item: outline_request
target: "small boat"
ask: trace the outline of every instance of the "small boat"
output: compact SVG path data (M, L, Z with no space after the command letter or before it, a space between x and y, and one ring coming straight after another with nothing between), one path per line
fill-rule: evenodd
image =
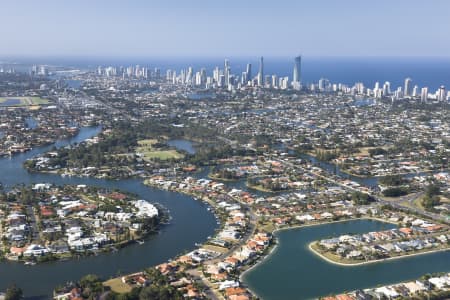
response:
M36 262L25 262L24 265L32 266L36 265Z
M136 240L136 242L140 245L144 244L146 242L143 240Z

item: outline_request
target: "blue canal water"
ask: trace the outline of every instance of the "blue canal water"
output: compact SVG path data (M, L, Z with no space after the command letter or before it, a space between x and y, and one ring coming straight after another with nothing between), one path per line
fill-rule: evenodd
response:
M260 264L243 275L244 282L264 300L290 300L312 299L331 294L336 294L357 289L366 288L418 278L426 273L441 272L446 272L450 270L450 252L440 252L387 261L378 263L356 266L341 266L330 263L317 256L309 250L308 246L311 242L321 239L351 233L355 234L388 229L395 227L394 225L371 220L355 220L344 222L292 229L276 232L278 244L273 253Z
M190 154L195 154L196 151L194 147L192 142L188 140L181 139L178 139L174 140L170 140L166 143L170 146L177 148L177 149L185 151Z
M7 99L1 103L0 102L0 106L13 106L20 105L22 100L18 99L9 98Z
M29 117L25 119L25 123L28 128L33 129L34 129L38 127L38 123L37 120L32 117Z
M82 80L77 80L67 79L69 80L65 80L65 81L67 84L69 88L78 89L80 88L83 82Z
M169 209L172 219L171 224L162 227L160 234L152 236L142 245L132 245L114 253L102 254L95 257L88 257L77 260L39 264L35 266L26 266L20 263L12 262L0 262L0 290L3 290L12 283L17 283L24 291L26 297L30 299L49 299L53 289L56 285L76 280L89 273L93 273L105 278L116 276L121 273L131 273L164 262L185 251L195 249L195 243L204 242L208 236L212 235L218 226L214 217L203 203L185 195L156 189L143 185L141 180L137 179L115 180L75 177L63 177L51 174L29 173L21 167L23 162L27 159L43 152L50 150L54 145L34 149L28 152L8 158L0 158L0 181L6 188L23 183L27 184L43 182L48 182L59 185L68 184L84 184L112 189L116 188L135 193L142 199L152 202L157 202ZM71 139L58 141L55 146L59 147L80 142L99 133L100 127L81 128L78 135Z

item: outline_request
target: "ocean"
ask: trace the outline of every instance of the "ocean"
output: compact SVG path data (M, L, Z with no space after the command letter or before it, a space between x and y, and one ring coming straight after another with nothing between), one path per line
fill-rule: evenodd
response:
M383 57L313 57L302 56L302 65L301 75L303 84L317 83L320 78L327 78L333 83L341 83L352 85L357 82L361 82L372 89L377 81L382 85L385 81L390 81L392 90L399 86L403 86L405 78L411 77L413 86L428 87L431 93L443 85L450 89L450 57L443 58ZM17 62L16 69L23 70L33 64L47 64L53 66L73 67L78 69L95 68L100 65L105 66L121 66L138 65L153 68L160 68L163 75L167 69L179 71L192 66L195 72L202 68L206 68L208 76L212 76L212 70L217 66L223 69L224 58L122 58L118 59L112 58L20 58L8 60ZM293 58L264 57L264 75L288 76L292 79L293 65ZM252 75L256 77L259 67L259 57L244 58L240 57L228 57L232 74L239 75L245 70L247 62L252 64ZM0 66L2 66L1 61L6 61L0 57Z

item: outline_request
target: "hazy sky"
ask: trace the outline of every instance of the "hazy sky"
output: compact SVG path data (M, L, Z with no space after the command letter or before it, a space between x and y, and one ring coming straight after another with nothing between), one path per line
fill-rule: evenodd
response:
M129 57L212 56L292 56L298 53L310 56L450 56L450 0L387 0L375 1L351 0L135 0L0 0L0 56L116 56Z

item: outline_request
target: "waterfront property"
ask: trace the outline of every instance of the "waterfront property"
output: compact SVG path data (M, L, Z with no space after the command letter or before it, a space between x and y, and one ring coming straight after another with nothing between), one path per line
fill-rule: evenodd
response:
M437 274L425 275L417 279L405 282L381 286L375 288L361 289L352 292L339 294L335 296L327 296L319 298L322 300L338 300L347 299L351 300L360 299L370 300L381 299L409 298L414 299L447 299L450 295L450 273L439 273Z
M13 99L18 95L33 95L50 98L54 105L38 107L34 110L0 107L2 155L31 150L3 163L1 180L9 190L14 183L49 182L94 185L138 192L139 198L165 202L173 217L171 225L164 228L162 234L116 252L72 261L27 267L20 264L2 263L0 275L11 280L19 279L32 295L46 294L61 281L75 281L87 273L99 273L103 279L120 274L118 285L104 285L126 290L145 289L155 274L144 267L153 265L164 277L155 276L173 288L181 287L184 297L247 299L255 293L269 299L278 297L307 298L406 279L411 275L438 270L448 271L448 253L444 252L412 257L390 261L352 267L355 273L348 273L344 266L330 265L307 248L312 241L319 240L341 259L372 261L369 254L399 256L419 251L440 250L448 240L447 228L443 227L432 233L419 232L445 223L448 201L448 176L443 175L448 167L448 104L441 99L434 103L420 103L417 96L400 100L399 94L368 89L361 84L332 87L324 80L300 91L298 81L291 90L285 78L276 83L249 80L240 84L235 79L225 87L212 77L208 85L209 99L190 100L188 95L203 90L205 82L194 83L183 76L154 77L144 69L132 67L126 71L101 68L71 75L66 79L83 81L82 88L74 90L59 80L31 78L24 82L7 75L1 96ZM112 242L129 240L127 230L139 230L140 224L130 221L129 214L152 213L154 208L142 201L123 204L120 194L103 210L104 203L95 203L83 198L41 202L32 213L29 205L5 208L3 214L13 222L6 227L8 244L31 239L24 250L19 243L8 249L19 257L47 257L49 252L91 252L96 249L97 234L104 234ZM283 269L268 272L269 278L254 284L246 280L276 258L287 246L278 229L330 223L325 231L303 241L311 227L301 229L302 235L289 238L296 247L291 254L283 256L289 263L277 262ZM32 148L76 133L82 125L102 123L103 133L80 144L57 142L57 150L46 146L44 155L33 157L43 151ZM42 219L44 234L58 240L43 243L28 232L35 232L30 216ZM416 206L413 197L428 188L427 183L440 184L432 193L426 193ZM377 218L399 224L399 230L383 223L354 220L363 218ZM83 286L74 286L73 298L82 296ZM195 140L195 149L184 144L179 139ZM343 220L352 220L346 230L338 231ZM32 158L25 163L30 175L19 168L26 158ZM382 196L405 194L404 198L387 199ZM39 276L44 269L53 275L44 279ZM429 226L412 225L420 218ZM143 186L138 177L158 189ZM256 267L241 277L242 272L260 262ZM440 257L440 264L433 263L433 257ZM179 193L195 196L198 202ZM374 177L392 174L399 176L378 178ZM426 203L428 211L417 208ZM415 172L406 178L399 174ZM278 247L272 248L274 240L279 242ZM427 176L428 172L437 172L436 176ZM54 281L49 289L48 278ZM408 225L404 217L412 218ZM273 248L272 255L264 259Z
M326 224L301 228L283 230L276 232L277 246L269 256L255 267L242 276L243 282L248 285L251 290L263 299L279 299L279 295L283 293L283 299L309 299L323 296L329 294L336 294L346 291L373 287L379 284L402 281L408 278L412 279L423 275L423 270L430 272L437 272L446 271L450 267L447 263L450 258L450 252L442 252L360 266L348 267L332 264L315 255L308 247L309 243L321 238L347 233L364 233L395 228L395 225L371 220L354 220L354 221Z
M108 251L117 247L123 247L135 240L145 238L151 233L156 231L162 215L155 206L143 200L137 200L131 195L88 187L85 185L56 187L49 184L36 184L32 187L13 190L1 195L3 199L0 203L0 215L4 216L5 220L0 228L2 252L8 260L18 260L30 262L41 262Z
M118 270L127 273L137 272L146 266L156 265L174 257L186 249L194 249L196 242L201 242L214 232L217 225L213 215L208 211L207 207L190 197L175 193L150 188L143 185L140 180L132 179L118 181L79 177L63 177L53 174L45 174L29 173L22 168L23 161L40 153L52 150L53 145L35 148L27 153L19 154L10 158L0 158L0 181L6 189L20 183L32 184L34 182L48 182L58 185L70 184L102 187L110 190L117 189L136 194L142 199L148 199L159 202L170 211L170 214L177 222L163 228L162 234L154 235L143 244L135 244L115 252L111 252L96 256L91 256L78 260L71 260L62 262L41 264L31 267L26 265L8 262L1 262L0 275L0 290L4 290L14 282L19 283L26 295L31 295L39 299L50 299L53 288L68 281L75 281L87 274L95 273L104 278L116 275ZM87 139L91 139L99 133L102 127L87 127L82 129L73 138L61 140L56 143L56 147L64 147L72 143L78 143Z
M411 227L404 227L384 231L372 232L357 235L353 234L347 234L336 237L332 237L311 243L309 248L325 259L338 264L347 265L354 265L367 263L402 257L408 255L422 254L429 252L450 250L448 241L450 237L447 226L442 224L435 224L419 219L411 219Z

